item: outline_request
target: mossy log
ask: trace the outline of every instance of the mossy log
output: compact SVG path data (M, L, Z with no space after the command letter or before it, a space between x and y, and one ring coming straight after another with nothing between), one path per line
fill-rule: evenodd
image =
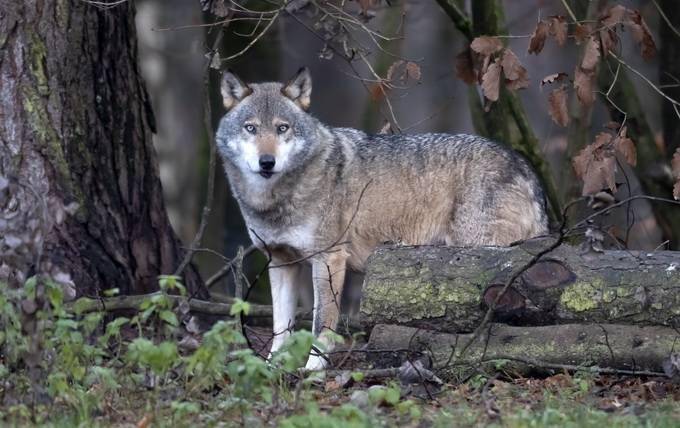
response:
M499 300L493 320L514 325L539 325L587 322L676 326L680 325L680 252L664 251L649 252L627 251L584 252L576 247L562 245L539 260L535 265L524 271ZM540 239L509 247L460 248L427 246L415 247L381 247L368 260L361 307L362 323L369 328L377 323L400 324L451 332L469 332L479 325L488 308L513 274L522 270L533 256L550 245L551 239Z
M446 380L460 380L480 371L495 371L500 369L511 375L543 374L558 371L591 371L601 373L652 375L664 373L664 366L672 354L677 351L680 333L670 327L593 324L574 324L532 327L520 327L501 324L491 324L461 355L455 354L472 338L473 334L456 334L442 333L397 325L379 324L372 330L367 347L367 354L375 367L399 367L405 358L415 358L413 354L407 357L405 352L381 352L387 349L396 349L427 353L432 359L436 374Z

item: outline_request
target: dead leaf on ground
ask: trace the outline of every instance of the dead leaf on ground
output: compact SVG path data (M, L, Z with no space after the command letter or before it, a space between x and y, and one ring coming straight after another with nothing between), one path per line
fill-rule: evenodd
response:
M599 61L600 55L600 45L598 41L595 36L590 36L586 45L583 58L581 64L581 68L589 71L594 70L597 65Z
M550 29L549 25L543 21L539 21L531 37L528 50L528 54L537 54L541 52L544 47L546 39L549 33Z
M568 102L568 96L565 85L562 85L561 87L552 91L548 97L549 109L549 113L554 122L562 127L566 127L569 123L570 117L568 111L567 100Z
M564 16L556 15L558 16L550 16L550 35L554 37L556 41L559 46L564 46L567 40L568 28L567 21Z
M484 74L482 78L482 90L486 98L490 100L495 102L499 99L500 85L501 67L498 60L497 60L489 66L487 70Z
M566 77L568 77L568 74L563 72L558 72L560 73L556 73L548 75L541 80L541 86L543 86L547 84L551 84L557 81L559 81Z
M504 47L503 43L500 39L496 37L485 36L481 36L476 38L471 42L470 46L472 50L484 56L489 56L499 51Z
M518 58L511 49L508 48L504 51L501 63L502 70L508 82L506 85L509 89L514 90L525 88L529 86L528 72L522 65Z
M477 83L478 78L476 73L474 69L474 66L472 58L472 54L469 48L463 51L456 56L455 65L456 72L456 76L463 81L468 84L473 84Z
M578 100L585 106L589 106L593 104L595 100L594 89L594 73L584 70L580 67L577 66L575 72L574 85L577 95Z

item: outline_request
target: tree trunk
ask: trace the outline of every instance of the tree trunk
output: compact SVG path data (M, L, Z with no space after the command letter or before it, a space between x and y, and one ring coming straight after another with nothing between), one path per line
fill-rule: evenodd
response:
M146 292L157 288L157 275L173 273L183 254L167 219L152 143L153 115L137 66L137 53L133 2L125 2L111 8L101 8L85 2L27 0L3 2L0 26L0 110L3 125L0 129L1 153L0 176L12 177L22 187L11 197L20 203L36 196L52 206L66 206L75 201L78 210L63 222L43 231L44 245L39 267L34 260L25 270L41 272L45 265L55 266L72 277L80 294L96 294L101 290L116 287L123 293ZM193 292L201 283L192 267L186 270L185 282ZM28 216L29 212L19 212L18 216Z
M680 252L607 251L603 253L584 253L577 248L563 245L546 255L535 265L523 272L506 292L496 306L495 320L518 325L540 325L553 323L586 322L676 326L680 316ZM521 268L539 251L548 246L547 240L536 240L512 247L453 248L449 247L385 247L378 250L368 261L361 308L362 322L368 327L380 323L396 323L451 332L469 332L479 325L489 306L512 275Z
M380 324L373 329L366 350L374 365L378 367L398 367L402 364L403 352L370 352L370 350L406 350L429 353L433 360L437 375L446 380L458 381L482 370L494 372L500 369L507 373L524 375L578 369L609 373L623 371L627 374L638 374L663 373L663 366L673 352L680 335L673 329L666 327L645 327L621 325L566 325L535 327L514 327L505 325L491 324L466 350L461 356L457 354L472 338L471 334L448 334L395 325Z

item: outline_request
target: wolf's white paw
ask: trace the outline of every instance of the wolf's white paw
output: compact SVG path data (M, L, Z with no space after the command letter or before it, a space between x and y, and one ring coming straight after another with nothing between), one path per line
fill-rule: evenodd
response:
M327 362L323 357L316 355L310 355L305 367L306 370L323 370L327 367L328 363Z

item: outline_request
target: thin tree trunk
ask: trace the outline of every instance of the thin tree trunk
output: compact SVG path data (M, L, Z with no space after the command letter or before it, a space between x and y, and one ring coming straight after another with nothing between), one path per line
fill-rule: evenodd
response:
M675 100L680 100L680 54L680 3L676 0L656 0L668 21L660 18L660 34L661 42L659 71L660 75L659 80L661 85L670 85L663 90ZM662 100L663 135L668 159L672 157L674 153L680 146L680 128L678 124L679 118L677 112L669 102Z
M182 256L179 244L167 218L152 144L153 114L137 66L137 54L133 1L105 9L83 2L25 0L21 1L3 1L0 25L0 115L3 125L0 129L1 175L10 176L22 184L25 194L32 193L61 205L78 204L77 212L45 233L42 262L57 266L72 277L80 294L96 294L101 290L116 287L123 293L146 292L156 289L158 274L172 274ZM192 268L187 268L185 281L191 291L200 286L200 280Z

